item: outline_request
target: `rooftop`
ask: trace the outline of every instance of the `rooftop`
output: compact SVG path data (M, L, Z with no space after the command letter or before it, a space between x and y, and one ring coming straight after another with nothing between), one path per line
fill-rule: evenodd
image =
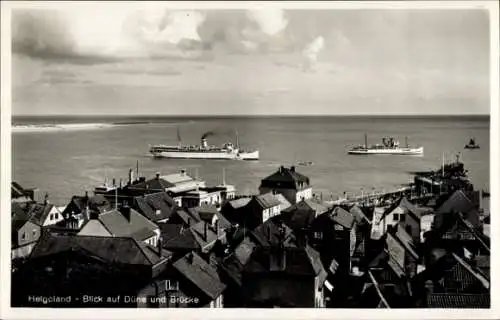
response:
M208 297L213 300L222 294L226 287L219 277L216 267L209 264L195 253L191 252L175 262L173 266L176 270L193 284Z
M154 222L156 221L168 219L172 214L176 204L174 200L164 192L160 192L158 193L154 193L134 198L134 206L136 209L150 220Z
M65 251L81 249L108 262L136 265L155 265L160 263L166 259L171 254L165 250L160 258L158 251L153 251L144 244L129 237L111 237L79 236L56 235L44 232L33 250L30 259L46 256Z
M158 229L158 226L133 209L129 208L130 212L130 217L128 220L123 213L117 210L111 210L101 214L98 216L97 220L101 222L104 227L114 236L132 236L141 241L153 236L154 231ZM123 210L128 210L124 208Z
M294 166L287 168L281 166L276 172L265 178L261 182L261 187L265 187L267 186L271 187L301 189L309 187L310 183L309 178L302 174L297 172L296 171Z

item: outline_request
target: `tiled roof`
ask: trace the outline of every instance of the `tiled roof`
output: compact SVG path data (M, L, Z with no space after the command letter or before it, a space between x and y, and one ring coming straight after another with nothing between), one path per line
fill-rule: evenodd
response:
M187 225L193 225L201 221L201 219L198 213L194 210L189 210L180 209L180 208L176 210L175 211L172 216L176 215Z
M465 195L463 191L459 190L453 192L447 200L442 203L436 211L436 213L441 213L460 212L467 213L475 209L475 207L471 200Z
M330 218L336 223L342 226L347 229L349 229L353 228L355 221L355 217L349 212L345 210L340 207L336 207L331 213L329 213Z
M475 294L453 293L432 293L427 298L427 307L432 308L490 308L490 294Z
M278 193L274 195L276 199L280 202L280 209L283 210L287 209L288 208L292 205L281 193Z
M127 237L110 237L78 236L56 235L48 233L44 233L35 246L30 257L31 259L46 256L57 253L70 250L81 249L106 261L110 262L137 265L154 265L160 263L163 259L158 254L154 254L150 252L145 252L146 245L131 238Z
M402 225L398 225L398 227L395 236L399 241L405 248L414 258L418 260L419 259L419 255L416 251L416 247L411 236L400 226Z
M191 209L191 210L196 211L202 220L207 221L212 221L213 218L218 212L216 205L203 204L202 205Z
M109 201L102 195L96 195L91 197L87 198L89 209L94 210L103 211L110 210L112 207ZM80 211L76 213L79 213L85 210L86 204L86 197L84 196L73 196L71 200L71 203L75 205L79 210Z
M215 267L206 262L195 253L191 252L174 263L173 267L206 295L213 300L222 294L226 287L220 278Z
M44 204L34 203L29 206L28 213L29 216L31 221L36 224L42 226L47 217L54 206L52 203Z
M176 186L174 184L167 181L161 177L157 178L155 176L155 178L145 181L134 184L128 187L131 189L140 190L149 190L160 191L164 191L168 188Z
M162 223L158 223L159 228L160 226L161 237L164 244L171 240L179 235L180 235L182 228L183 230L183 225L179 224Z
M280 205L280 201L271 193L265 193L267 194L262 194L254 197L254 198L256 202L262 209L266 209L274 207Z
M451 214L463 213L465 219L469 221L475 228L479 228L480 226L479 212L476 210L474 205L470 199L460 190L453 193L443 204L439 206L435 212L435 223L438 228L441 225L443 220Z
M251 233L253 238L259 246L268 246L278 244L281 242L286 246L295 246L295 236L290 228L284 224L276 223L271 219L269 219L260 225Z
M419 209L414 205L405 197L401 197L399 200L394 203L387 209L384 212L382 219L394 212L397 208L400 208L405 214L409 214L413 216L417 221L420 221L421 216L424 211L423 209Z
M11 216L13 221L16 220L28 220L29 218L28 214L27 213L23 208L22 206L17 203L12 203L11 206Z
M227 229L231 227L233 225L219 212L218 211L215 215L217 220L216 219L216 223L219 229Z
M156 236L156 233L152 230L146 227L143 228L138 230L132 233L130 236L135 239L139 241L141 241L152 238L152 237Z
M324 281L326 278L326 273L320 260L318 253L308 245L300 248L294 247L285 247L281 248L273 247L263 247L259 246L253 250L249 260L245 266L244 273L264 273L266 274L273 271L282 272L288 275L301 276L307 275L315 277L318 276ZM277 264L276 266L274 261L279 261L283 259L280 255L284 255L283 268Z
M160 178L168 182L173 185L179 184L180 183L194 181L195 179L189 175L185 173L172 173L174 174L169 174L160 176Z
M267 177L262 180L262 185L270 184L278 186L278 184L282 184L286 186L293 186L298 189L298 183L303 183L309 186L310 182L308 177L295 171L294 167L290 168L280 167L276 172Z
M282 213L279 217L285 224L294 230L298 230L309 227L313 222L317 215L324 213L323 208L318 208L322 211L318 212L316 210L316 206L312 206L304 200L299 202L282 211Z
M154 222L167 219L172 215L173 209L176 205L174 200L164 192L157 193L148 194L142 197L134 197L134 207L141 213L149 219Z
M12 199L20 197L23 197L25 194L24 188L21 187L17 182L13 181L12 180L11 187L11 195Z
M366 222L370 224L371 224L371 221L362 210L357 206L355 205L350 208L349 212L354 216L356 223L362 223Z
M194 231L188 228L184 230L176 236L169 239L164 243L164 247L171 251L182 250L197 250L201 249L200 243L197 240L198 236L194 232Z
M153 231L159 228L158 226L140 214L136 211L130 208L130 221L120 212L117 210L113 210L103 213L98 216L98 219L109 232L114 236L120 236L147 235L144 230ZM145 240L145 238L141 240Z
M489 280L485 278L485 277L474 270L473 269L470 264L464 261L464 260L454 253L452 253L453 256L460 265L464 267L466 271L476 279L476 280L480 282L485 289L489 289L490 288L490 284ZM456 279L462 282L466 282L462 279Z
M250 202L252 198L248 197L243 197L245 198L241 198L229 201L228 203L232 208L237 209L244 207Z
M214 231L212 227L205 222L201 221L193 225L189 228L182 231L177 236L172 238L165 243L165 247L172 250L177 249L191 249L193 250L202 249L214 243L217 239L217 235ZM206 237L205 234L205 226L206 228Z

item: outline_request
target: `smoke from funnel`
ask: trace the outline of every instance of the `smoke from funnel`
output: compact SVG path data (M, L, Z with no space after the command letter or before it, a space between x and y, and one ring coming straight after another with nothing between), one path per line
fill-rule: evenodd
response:
M214 131L207 131L209 132L205 132L202 136L201 139L206 139L208 137L212 136L216 134Z
M321 50L323 49L324 45L324 38L321 36L316 37L312 42L307 45L303 52L303 55L305 59L305 67L308 68L312 67L316 64L318 55Z
M202 135L201 139L205 139L208 137L216 135L230 135L234 134L234 130L233 130L226 128L217 128L206 132Z

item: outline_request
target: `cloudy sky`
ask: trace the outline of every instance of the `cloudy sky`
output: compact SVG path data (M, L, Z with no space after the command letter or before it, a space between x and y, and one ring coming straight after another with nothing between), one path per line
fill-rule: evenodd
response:
M171 10L161 3L147 4L130 3L87 6L74 5L60 9L15 9L12 13L12 56L13 114L320 114L440 114L489 113L489 27L488 12L480 10L373 10L285 10L274 8L247 10Z

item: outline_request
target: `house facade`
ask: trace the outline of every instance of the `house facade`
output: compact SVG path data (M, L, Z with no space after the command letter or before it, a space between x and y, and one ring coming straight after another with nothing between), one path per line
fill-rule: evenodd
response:
M275 173L261 180L261 183L259 189L260 194L273 193L281 193L292 205L304 199L312 199L312 188L309 178L297 172L294 166L287 168L281 166Z

